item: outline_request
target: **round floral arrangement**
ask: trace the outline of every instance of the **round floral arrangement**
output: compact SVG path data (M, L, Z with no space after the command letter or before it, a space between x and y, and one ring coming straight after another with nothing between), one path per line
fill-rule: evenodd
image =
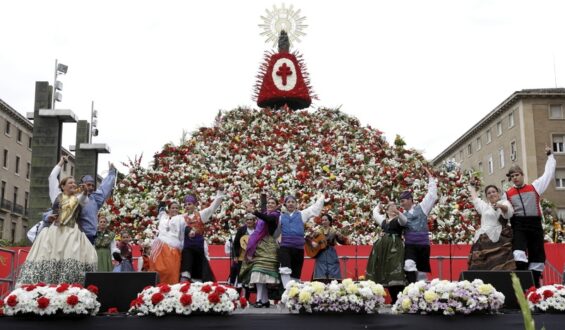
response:
M377 313L378 309L383 306L386 293L383 286L372 281L365 281L355 282L350 279L345 279L340 283L335 280L327 284L315 281L313 282L302 282L290 281L288 287L283 294L281 301L290 311L294 311L310 313Z
M24 285L16 289L6 296L3 301L3 313L6 315L23 315L27 314L44 315L54 315L58 314L73 315L96 315L100 309L100 304L97 300L98 287L91 285L85 289L79 284L72 284L64 283L57 285L47 285L43 283L36 284Z
M561 285L547 285L539 288L532 287L525 292L529 307L532 311L545 312L556 312L561 313L565 312L565 286Z
M131 302L130 306L129 313L141 316L148 315L162 316L168 314L189 315L193 313L204 314L231 314L236 308L247 308L247 302L245 298L239 296L236 290L230 287L219 285L215 282L195 283L186 282L172 285L165 284L161 284L157 286L148 286Z
M415 314L439 314L448 315L477 313L475 312L491 313L500 309L503 305L505 300L505 296L494 288L491 284L485 284L482 280L478 279L471 282L467 281L453 282L443 280L435 279L428 283L423 281L410 284L400 293L396 302L392 308L393 313L402 314L402 313Z

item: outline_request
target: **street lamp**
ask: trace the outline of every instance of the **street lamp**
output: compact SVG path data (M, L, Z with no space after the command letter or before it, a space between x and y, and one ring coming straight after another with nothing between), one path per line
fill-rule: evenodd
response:
M91 108L91 125L90 134L89 143L92 143L92 137L94 136L98 136L99 130L98 132L97 125L97 110L94 110L94 101L92 101Z
M55 111L55 102L61 102L62 100L62 95L59 91L63 91L63 83L57 80L58 75L62 74L66 74L68 69L68 66L58 62L56 58L55 63L55 70L53 86L54 90L53 89L52 105L51 109Z

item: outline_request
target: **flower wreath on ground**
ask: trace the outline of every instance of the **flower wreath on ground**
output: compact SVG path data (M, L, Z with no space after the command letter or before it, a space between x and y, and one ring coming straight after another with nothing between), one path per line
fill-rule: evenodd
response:
M54 315L58 314L73 315L97 315L101 304L97 301L98 288L92 284L85 289L82 285L64 283L57 285L47 285L43 283L24 285L14 290L4 298L2 305L0 305L0 311L3 306L3 314L10 316L15 315Z
M355 282L350 279L345 279L340 283L334 280L328 284L316 281L312 282L301 282L291 281L282 296L282 302L290 311L294 311L310 313L365 313L370 314L378 312L378 308L382 307L385 301L385 297L386 293L383 286L372 281L365 281Z
M397 301L392 308L393 313L402 314L402 313L415 314L441 314L446 315L479 313L493 313L499 310L503 305L505 300L505 296L494 288L491 284L485 284L482 280L478 279L471 282L467 281L453 282L444 280L435 279L430 282L421 281L408 285L399 295Z
M237 308L247 308L247 302L245 298L239 296L236 290L228 286L219 285L215 282L195 283L185 282L172 285L164 284L160 284L156 286L148 286L131 302L129 312L130 314L142 316L147 315L163 316L168 314L189 315L193 313L204 314L230 314Z
M565 286L557 284L555 285L546 285L539 288L532 287L525 292L529 307L532 311L543 312L550 312L565 313Z

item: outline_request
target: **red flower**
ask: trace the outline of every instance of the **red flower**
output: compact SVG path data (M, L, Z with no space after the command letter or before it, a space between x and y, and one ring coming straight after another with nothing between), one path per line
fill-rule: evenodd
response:
M179 290L179 291L183 293L187 293L189 291L191 284L190 286L190 282L188 282L182 286Z
M543 294L544 299L546 299L553 296L555 294L550 290L545 290L544 289Z
M187 294L182 294L180 298L180 303L184 306L190 305L192 303L192 299L191 295Z
M241 308L246 308L248 303L245 297L240 297L239 301Z
M215 293L216 293L220 295L226 292L226 289L225 288L221 286L217 286L215 289Z
M71 306L75 306L79 301L78 296L74 295L71 295L67 297L67 304L69 304Z
M94 285L89 285L87 288L87 290L91 292L96 295L98 295L99 291L98 287Z
M143 297L141 296L137 298L132 300L130 303L130 308L134 307L138 307L142 305L143 303Z
M152 295L151 300L154 306L160 302L164 299L164 295L162 293L158 292Z
M152 286L146 286L142 289L145 290L152 288Z
M47 308L50 302L51 301L47 298L45 297L41 297L37 299L38 308L43 309Z
M47 285L45 283L41 282L40 282L36 284L36 286L40 287L44 287Z
M164 294L170 292L171 289L169 285L165 284L160 286L160 292Z
M208 298L209 302L214 303L219 303L220 301L220 296L216 293L215 292L210 294L209 293Z
M83 285L82 285L78 283L73 283L71 286L71 287L76 288L82 289L84 288Z
M13 307L17 305L18 304L17 297L14 295L10 295L7 300L7 305L11 307Z
M65 283L63 283L59 285L56 290L58 293L62 293L66 291L69 287L69 284Z
M110 307L109 309L108 307L107 313L111 314L115 314L119 312L118 308L114 307Z
M536 292L533 292L528 298L531 302L535 304L541 301L541 295Z
M209 293L213 290L212 289L210 285L204 285L203 287L202 285L201 291L205 293Z
M36 287L35 285L29 285L25 287L25 290L29 292L34 290Z

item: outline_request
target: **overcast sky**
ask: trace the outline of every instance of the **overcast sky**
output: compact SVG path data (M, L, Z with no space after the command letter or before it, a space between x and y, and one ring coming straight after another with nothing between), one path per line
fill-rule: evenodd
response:
M94 143L108 143L113 153L101 156L100 170L105 170L108 160L118 163L143 153L146 161L168 141L178 142L183 131L211 125L219 109L230 110L240 106L256 107L252 100L252 88L265 51L272 48L260 34L261 15L273 5L281 6L282 2L217 0L199 1L25 1L0 1L0 98L23 114L33 111L35 81L53 81L55 59L69 66L68 74L59 79L64 83L63 100L56 108L73 110L80 119L90 119L91 100L99 112L99 136L94 138ZM313 106L340 107L343 112L361 119L361 123L384 131L390 142L397 133L403 136L409 146L423 151L428 160L433 158L512 93L520 89L561 87L565 85L565 1L326 1L285 1L306 17L306 37L292 47L304 55L314 89L319 99ZM64 124L64 148L74 143L76 125Z

